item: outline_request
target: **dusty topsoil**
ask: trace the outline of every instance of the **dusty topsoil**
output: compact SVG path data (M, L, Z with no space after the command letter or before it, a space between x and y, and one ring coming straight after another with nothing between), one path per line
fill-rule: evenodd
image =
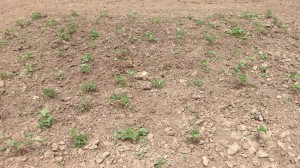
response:
M131 168L165 167L180 168L188 167L195 168L203 167L216 168L250 168L254 167L273 168L293 168L300 167L300 106L299 92L300 88L300 64L299 1L295 0L286 1L274 0L248 2L231 0L221 1L179 1L167 0L162 2L154 1L61 1L55 0L50 2L5 0L0 2L0 50L1 54L0 65L0 167L26 167L30 168L59 167L98 167ZM136 140L118 139L115 132L130 128L136 129L145 128L148 134ZM72 128L87 134L87 144L77 149L70 133ZM37 125L41 120L40 112L47 107L54 121L46 127L41 128ZM127 95L129 101L123 106L118 102L111 100L111 94ZM82 88L83 83L93 83L97 87L90 92L85 92ZM55 96L47 97L43 91L47 86L55 90ZM90 66L90 72L82 73L82 63ZM32 12L41 12L41 17L32 18ZM88 52L93 59L82 59ZM161 85L153 83L155 79L163 81ZM193 130L195 138L190 138ZM44 139L38 143L37 137Z

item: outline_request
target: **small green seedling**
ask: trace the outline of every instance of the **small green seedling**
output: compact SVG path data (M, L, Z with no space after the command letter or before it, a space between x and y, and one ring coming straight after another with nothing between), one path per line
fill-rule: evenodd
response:
M33 12L31 17L33 20L37 20L42 18L42 13L38 12L34 12L34 14Z
M240 84L246 86L244 85L248 85L246 74L243 74L241 71L241 70L245 65L245 63L243 62L239 62L237 66L233 69L233 74L238 80Z
M129 99L127 95L123 94L120 95L113 93L110 98L114 103L118 103L119 104L125 108L127 107L129 103Z
M155 88L160 89L164 87L165 85L165 80L157 78L155 78L151 80L152 86Z
M179 39L183 38L185 34L185 31L183 29L177 28L176 31L176 37Z
M239 16L239 18L248 20L252 20L256 18L258 18L260 17L256 14L248 12L242 12Z
M268 66L261 66L260 68L261 74L262 72L261 76L266 78L267 76L268 78Z
M149 32L145 33L142 35L143 39L147 40L151 42L157 42L158 40L158 39L152 32Z
M70 34L68 32L63 29L59 29L57 32L58 37L62 40L67 41L71 38Z
M227 33L231 36L233 36L240 39L245 40L251 38L251 34L244 32L246 31L241 28L237 27L233 27L232 29L227 31Z
M15 30L11 28L7 28L6 30L5 28L4 34L8 36L13 36L15 31Z
M76 23L72 22L69 22L67 28L67 32L68 34L72 34L76 32L77 28L77 27Z
M0 79L2 80L7 79L11 77L12 77L13 74L11 72L5 71L0 71Z
M267 32L266 25L262 24L264 23L258 22L254 22L253 24L255 28L254 31L261 34L266 34Z
M195 18L194 21L197 25L204 24L204 21L203 20L199 18Z
M79 66L81 74L82 73L87 74L91 72L91 65L84 63L85 64L80 64Z
M6 141L6 145L7 145L12 148L13 148L15 154L18 155L23 155L28 151L30 147L34 142L42 143L46 140L45 139L38 136L34 137L33 136L32 134L28 133L24 135L26 137L23 140L19 141L14 139L10 139Z
M93 82L89 83L83 83L80 85L83 91L86 92L91 92L96 91L96 82Z
M77 112L82 113L89 111L91 108L91 104L89 99L84 98L80 103L77 109Z
M219 36L208 35L204 35L204 39L209 43L207 44L211 44L210 45L214 44L219 37Z
M137 74L137 71L132 69L126 69L125 72L131 76L133 76Z
M92 59L92 55L88 53L85 53L82 58L83 63L86 63L91 61Z
M192 77L194 78L190 78L188 81L188 84L195 87L199 87L202 86L203 82L200 78L196 77Z
M261 132L266 133L267 132L267 128L263 125L259 125L257 129L257 132L260 133Z
M146 136L148 133L146 129L145 128L141 128L137 130L130 128L123 130L116 130L114 134L114 137L116 141L121 140L126 141L124 140L128 140L132 142L135 142Z
M128 53L127 49L123 48L119 48L121 49L118 49L115 51L116 59L121 59L124 55L125 57L126 53Z
M73 143L72 147L79 148L84 147L87 143L89 138L87 133L81 132L82 133L76 132L78 131L74 128L73 127L70 131L71 138L73 142Z
M167 163L167 160L162 157L159 157L154 165L155 168L163 168L161 167Z
M292 90L296 92L298 92L300 89L300 83L298 82L294 82L296 83L290 84L291 91Z
M58 25L58 23L57 19L53 18L52 18L48 20L47 19L47 24L50 26L54 26Z
M207 72L208 70L209 72L209 60L202 60L201 62L200 60L200 65L202 70Z
M54 119L50 112L48 108L47 107L45 108L40 111L38 125L39 128L47 128L51 127L51 126L53 123Z
M93 29L93 31L92 29L89 33L90 38L93 40L97 39L98 37L99 39L100 33L98 31Z
M53 75L54 73L54 79L57 80L63 80L65 78L65 74L64 71L63 71L59 69L55 69Z
M23 70L25 75L29 75L30 73L35 71L39 69L39 68L35 66L37 65L32 64L27 64L24 66L24 70Z
M25 52L18 57L18 61L24 63L25 63L31 58L33 58L33 55L31 51L27 51Z
M124 76L118 75L115 77L115 79L117 83L120 87L125 88L127 85L126 79L127 80Z
M16 25L22 28L25 27L25 26L30 24L30 21L28 21L24 19L19 19L16 21Z
M51 87L46 87L42 89L43 94L48 97L50 98L54 98L56 95L56 94L55 90Z
M79 16L78 12L74 10L71 10L71 16L75 16L73 17Z
M195 142L199 142L201 135L199 131L200 130L194 129L190 129L188 132L188 139L191 141L197 143Z

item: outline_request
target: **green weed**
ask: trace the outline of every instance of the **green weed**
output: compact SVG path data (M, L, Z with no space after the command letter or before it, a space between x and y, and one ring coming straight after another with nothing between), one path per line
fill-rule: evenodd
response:
M91 72L91 65L84 63L85 64L80 64L79 66L81 74L82 73L87 74Z
M120 75L118 75L115 77L115 81L116 80L118 85L123 88L127 86L127 82L125 77Z
M43 143L46 140L43 138L38 136L34 137L32 134L28 133L27 132L24 136L24 137L25 138L20 141L14 139L10 139L6 141L6 145L7 145L12 148L13 148L15 154L19 154L21 155L25 154L30 146L35 142Z
M92 59L92 55L88 53L85 53L82 58L83 63L86 63L91 61Z
M127 107L129 103L129 99L127 95L123 94L120 95L113 93L110 98L114 103L118 103L119 104L125 108Z
M77 112L82 113L89 111L91 108L91 104L89 99L84 98L80 103L77 109Z
M239 16L239 18L248 20L252 20L259 17L258 15L253 13L247 12L242 12Z
M298 92L300 89L300 83L298 82L294 82L296 83L290 84L291 91L292 90L296 92Z
M24 66L24 70L23 70L25 75L29 75L29 73L34 72L40 68L36 67L36 65L34 64L27 64Z
M46 87L42 89L43 94L48 97L53 98L56 96L56 93L54 89L50 87Z
M190 78L188 81L188 84L195 87L199 87L202 86L203 82L200 78L196 77L192 77L194 78Z
M13 74L7 71L0 71L0 79L2 80L7 79L11 77L12 77Z
M25 63L26 62L31 58L33 58L33 55L31 51L27 51L25 52L18 57L18 61L21 62Z
M74 128L73 127L70 131L71 138L73 142L73 145L72 146L76 148L80 148L86 145L89 139L88 134L83 132L78 133L80 132L76 132L78 131Z
M194 129L190 129L188 132L188 139L193 142L198 142L200 139L201 135L199 131L200 130Z
M167 163L167 160L162 157L159 157L154 165L155 168L163 168L161 167Z
M155 78L151 80L152 86L155 88L160 89L164 87L165 85L165 80L157 78Z
M25 27L25 26L30 24L30 21L28 21L24 19L19 19L16 21L16 25L22 28Z
M260 70L262 74L261 76L264 77L268 77L268 72L267 74L268 68L268 66L262 66L261 65Z
M257 129L257 130L258 133L262 132L266 133L267 132L267 128L263 125L259 125Z
M67 32L68 34L72 34L72 33L76 32L77 28L77 27L76 23L73 22L69 22L67 26Z
M34 12L34 14L33 12L31 17L33 20L37 20L42 18L42 13L38 12Z
M96 82L86 83L85 82L80 85L83 91L86 92L91 92L96 91Z
M62 40L67 41L69 40L71 36L70 35L68 32L63 29L59 29L57 32L58 37Z
M245 32L246 31L241 28L237 27L233 27L232 29L227 31L228 34L237 38L244 40L251 38L251 35L250 34Z
M47 24L50 26L54 26L58 25L58 23L57 19L53 18L52 18L48 20L47 19Z
M243 74L241 71L242 69L245 65L245 63L241 62L239 62L237 66L233 69L233 74L238 80L241 85L248 85L246 74Z
M135 142L139 140L143 137L145 137L148 133L146 129L145 128L141 128L137 130L130 128L123 130L116 130L114 134L114 137L116 141L121 140L126 141L124 140L128 140L134 142Z
M208 35L204 35L204 37L203 38L211 45L215 43L215 41L220 37L218 36Z
M75 17L80 15L78 13L78 12L74 10L71 10L71 16Z
M63 80L65 78L65 74L64 71L63 71L59 69L55 69L54 72L54 79L57 80Z
M125 72L131 76L133 76L137 74L137 71L132 69L126 69Z
M157 42L158 40L158 39L152 32L149 32L145 33L142 35L143 39L147 40L151 42Z
M204 24L204 20L203 20L199 18L195 18L194 21L197 25Z
M45 108L40 111L38 125L39 128L47 128L51 127L51 126L53 123L54 119L50 112L48 108L47 107Z
M94 30L90 30L89 34L90 38L94 40L98 38L99 38L100 34L98 31L93 29Z
M176 31L176 37L179 39L183 38L185 34L185 31L183 29L177 28Z

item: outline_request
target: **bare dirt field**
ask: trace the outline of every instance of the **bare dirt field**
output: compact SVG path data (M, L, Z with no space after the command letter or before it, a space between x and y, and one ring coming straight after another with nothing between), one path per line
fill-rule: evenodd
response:
M143 1L99 0L54 0L45 2L41 0L2 0L0 6L0 168L44 168L48 167L87 168L165 168L206 168L296 168L300 167L300 29L300 0L223 0L166 0L162 1L148 0Z

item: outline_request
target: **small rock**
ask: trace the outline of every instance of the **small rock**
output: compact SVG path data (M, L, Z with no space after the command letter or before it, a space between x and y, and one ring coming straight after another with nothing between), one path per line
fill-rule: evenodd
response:
M109 152L104 152L102 155L103 160L104 159L106 158L111 154Z
M257 156L260 158L264 158L268 157L268 154L261 149L261 151L260 149L257 153Z
M279 95L276 96L277 99L281 99L283 97Z
M58 151L58 144L57 143L53 143L51 146L51 150L54 152Z
M4 87L4 81L0 80L0 88L3 87Z
M283 139L284 137L285 139L285 137L290 135L290 132L288 131L284 131L286 132L283 132L278 136Z
M152 83L150 82L146 82L148 83L144 84L143 89L146 90L151 90L152 88Z
M57 157L55 158L56 162L58 162L59 163L63 161L63 157Z
M139 72L135 75L135 79L140 80L147 80L148 78L148 72L144 71L140 72Z
M50 150L48 152L47 150L44 154L44 158L54 158L54 152Z
M252 160L253 165L258 166L262 165L261 164L258 158L256 157L255 156Z
M229 146L227 152L227 154L232 155L236 154L240 148L240 147L235 141L235 143Z
M99 139L94 139L88 142L90 143L88 144L84 147L84 149L88 149L93 150L97 149L100 142Z
M150 134L149 132L148 137L149 140L154 138L154 136L151 132Z
M37 96L33 96L33 98L31 99L36 100L40 98Z
M209 162L209 160L207 156L203 156L202 159L203 164L206 166L208 166Z
M102 158L98 159L96 159L95 162L99 164L103 163L104 161L104 159Z

